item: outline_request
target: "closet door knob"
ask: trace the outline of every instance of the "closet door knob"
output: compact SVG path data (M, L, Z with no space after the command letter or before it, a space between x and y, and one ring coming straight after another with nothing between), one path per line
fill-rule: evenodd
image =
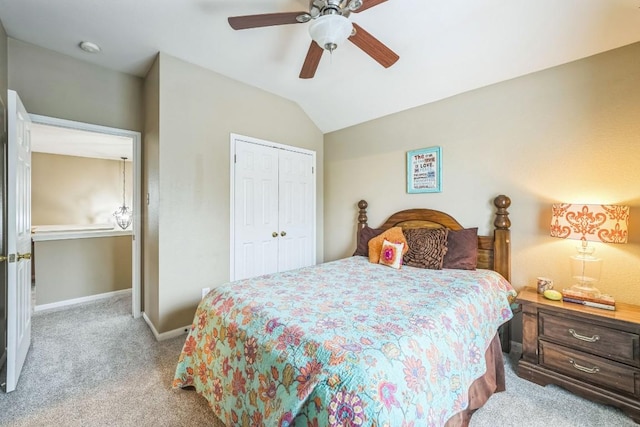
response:
M279 234L283 237L286 236L286 232L284 231L283 231Z
M275 238L278 236L278 233L274 231L272 234L272 237Z
M17 258L18 262L19 261L23 259L31 259L31 253L27 253L23 254L18 253Z

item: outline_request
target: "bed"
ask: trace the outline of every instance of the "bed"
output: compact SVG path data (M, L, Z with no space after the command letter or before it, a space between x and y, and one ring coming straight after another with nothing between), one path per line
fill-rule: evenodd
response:
M509 197L499 196L493 201L496 208L493 236L477 236L477 270L444 269L432 270L404 265L399 270L372 263L365 257L356 256L305 268L228 283L214 289L200 302L179 359L173 383L174 388L192 387L207 400L218 418L228 426L435 426L467 426L471 415L495 392L504 390L504 369L498 329L511 319L510 299L515 293L508 281L510 273ZM400 226L403 230L441 227L456 231L464 229L451 215L429 209L413 209L395 213L378 229L384 231ZM358 244L368 228L366 201L359 201Z

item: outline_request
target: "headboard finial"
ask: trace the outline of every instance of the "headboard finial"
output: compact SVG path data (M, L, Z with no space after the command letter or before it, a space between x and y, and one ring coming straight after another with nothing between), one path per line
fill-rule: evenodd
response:
M368 206L368 204L365 200L361 200L358 202L359 212L358 221L359 225L359 229L361 229L367 226L368 219L366 210Z
M494 226L498 229L503 230L507 230L510 228L511 224L509 217L509 212L506 210L510 207L511 202L510 198L505 195L498 195L494 200L494 204L497 209L496 216L494 222Z

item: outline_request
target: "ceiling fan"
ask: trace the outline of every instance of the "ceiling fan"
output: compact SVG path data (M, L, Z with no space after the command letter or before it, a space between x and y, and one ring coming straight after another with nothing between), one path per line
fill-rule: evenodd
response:
M351 12L358 13L380 4L388 0L310 0L309 11L274 13L229 17L228 22L233 29L237 30L279 25L305 23L312 21L309 30L312 40L301 71L299 77L303 79L313 78L325 49L332 53L343 41L349 40L383 66L387 68L394 64L400 57L385 45L359 26L348 19Z

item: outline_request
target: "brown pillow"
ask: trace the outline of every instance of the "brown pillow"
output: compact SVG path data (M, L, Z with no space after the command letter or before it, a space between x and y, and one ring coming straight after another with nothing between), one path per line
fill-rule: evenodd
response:
M477 228L470 228L455 231L449 230L447 241L448 250L444 257L443 268L454 269L475 270L477 266L478 246Z
M381 234L369 240L368 246L369 252L369 261L373 263L379 263L380 256L383 244L385 239L391 243L404 243L402 254L406 254L408 247L407 241L402 231L402 227L392 227Z
M373 238L381 234L385 230L379 229L375 229L365 226L360 232L358 237L357 248L353 255L354 256L362 256L369 257L369 251L368 242Z
M447 235L449 230L445 228L435 228L431 229L425 228L418 228L414 229L409 229L404 231L409 247L409 249L403 259L405 265L422 268L439 270L442 269L444 257L447 251Z

